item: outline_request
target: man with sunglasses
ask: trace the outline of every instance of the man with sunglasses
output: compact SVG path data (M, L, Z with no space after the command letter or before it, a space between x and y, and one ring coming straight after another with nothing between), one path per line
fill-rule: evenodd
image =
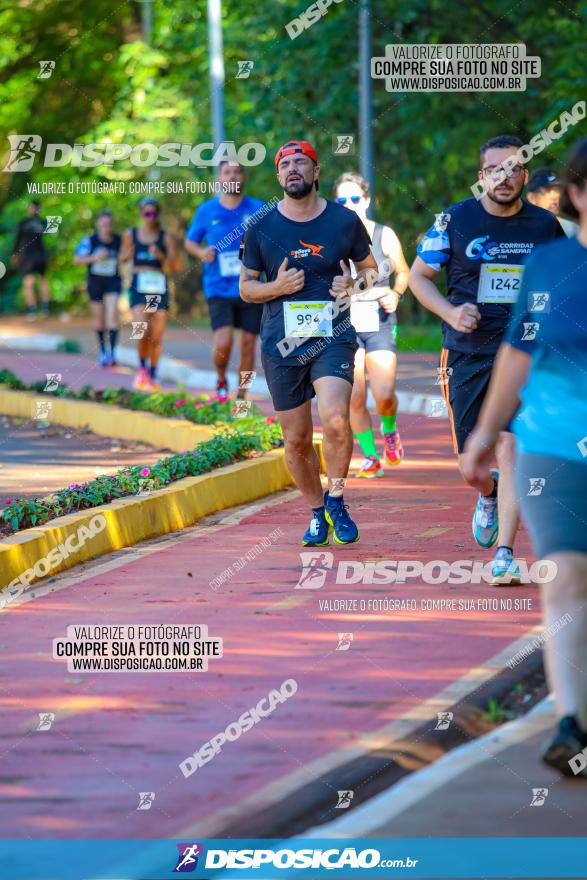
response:
M482 197L468 199L451 206L439 215L418 246L416 258L410 273L410 286L414 294L425 307L442 319L443 343L438 380L449 411L455 450L458 454L461 473L465 443L474 428L486 394L496 353L504 335L520 285L524 262L535 246L565 235L554 215L520 198L529 174L521 164L511 165L511 159L523 145L517 137L499 136L488 140L481 149L478 179L484 183ZM493 470L477 501L472 521L472 532L478 545L487 549L498 544L492 570L494 586L520 584L520 572L513 556L513 546L519 519L513 483L514 440L510 430L501 433L496 449L497 469ZM448 297L442 296L433 279L444 266L447 273Z
M318 196L319 163L313 146L306 141L289 141L278 150L275 159L276 176L285 196L272 211L246 230L241 249L241 297L247 302L264 303L261 331L262 360L272 400L283 430L287 466L312 512L311 522L301 542L306 546L328 545L330 530L339 545L359 540L359 532L342 498L353 446L349 415L357 336L349 317L350 297L353 289L372 287L377 279L377 264L371 253L369 235L357 214ZM312 444L313 430L311 400L316 396L324 436L323 445L329 488L323 496L318 458ZM349 263L352 259L358 274L356 281L351 278ZM264 271L267 281L259 280Z

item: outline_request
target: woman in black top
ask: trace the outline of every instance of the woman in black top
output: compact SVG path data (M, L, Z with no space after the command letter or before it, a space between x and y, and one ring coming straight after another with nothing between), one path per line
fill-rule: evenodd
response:
M133 315L133 333L131 337L138 340L140 368L133 386L139 390L152 391L158 388L155 382L156 370L162 349L162 340L166 324L169 301L167 275L180 270L180 263L176 243L172 236L160 228L160 203L152 197L146 197L140 203L142 223L139 227L126 230L123 236L121 254L121 262L132 261L133 275L130 290L130 303Z
M118 332L118 299L121 289L121 281L118 263L122 238L114 232L112 214L108 211L102 211L97 216L95 226L96 231L82 240L75 250L74 265L87 265L87 287L98 338L100 364L105 367L116 365L116 347ZM109 351L106 350L106 331L108 331Z

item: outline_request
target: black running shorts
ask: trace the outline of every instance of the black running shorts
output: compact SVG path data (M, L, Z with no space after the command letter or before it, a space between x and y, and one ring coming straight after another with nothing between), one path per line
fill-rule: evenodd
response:
M258 335L260 331L261 320L263 309L261 304L244 302L240 297L231 298L223 297L212 297L207 300L212 329L215 330L228 326Z
M442 348L440 359L439 374L439 385L447 406L451 423L454 450L459 453L463 452L466 440L475 427L489 384L495 359L495 355L472 354ZM510 431L509 425L503 430Z
M304 360L302 355L299 363L284 362L283 358L269 356L262 351L262 362L275 411L284 411L296 408L315 396L314 381L325 376L336 376L344 379L352 385L354 374L354 357L357 346L351 342L333 342L326 345L323 350L310 359Z

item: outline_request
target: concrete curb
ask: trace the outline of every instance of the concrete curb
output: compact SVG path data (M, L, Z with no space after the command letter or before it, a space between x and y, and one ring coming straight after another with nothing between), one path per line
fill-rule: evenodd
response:
M101 436L140 442L162 449L178 452L191 449L200 442L211 439L216 431L209 425L196 425L185 420L165 418L152 413L130 410L90 401L80 401L32 392L18 391L0 388L0 414L28 419L37 419L77 429L87 428ZM48 402L50 407L46 415L38 416L38 404L44 407Z
M546 734L555 724L553 696L549 696L534 707L525 715L500 726L496 729L448 753L429 766L408 776L392 788L383 792L339 819L304 831L303 838L322 838L369 837L375 835L378 829L439 789L448 788L454 778L475 770L476 766L491 759L512 746L529 739L538 734Z
M58 518L43 526L22 531L0 542L0 588L6 587L27 571L25 581L11 587L19 591L12 599L18 597L27 584L103 555L154 537L189 527L203 517L221 510L250 502L283 489L294 483L287 469L283 450L274 450L254 459L227 466L201 476L184 478L142 497L135 496L116 500L108 504ZM83 527L94 532L89 522L100 516L105 517L105 526L95 534L84 535L84 543L78 531ZM81 546L68 552L57 548L74 535ZM51 554L50 568L37 564ZM317 439L314 443L318 453L321 445ZM0 598L0 610L4 604Z
M318 758L278 778L253 794L210 816L196 827L188 825L181 830L187 840L201 830L201 837L256 837L266 834L273 837L332 837L347 836L345 832L338 833L340 820L326 824L328 816L333 813L333 793L342 788L349 789L361 788L367 779L376 780L382 776L383 766L395 764L394 756L400 756L407 745L412 756L417 756L414 741L422 744L422 760L430 760L430 739L422 735L433 729L439 712L454 710L458 720L457 708L484 702L491 697L502 697L504 691L511 692L511 679L522 674L522 663L511 672L507 665L509 660L533 641L541 626L533 628L480 665L471 669L435 695L419 703L403 716L390 722L378 730L363 734L357 745L342 747ZM390 799L404 780L400 779L380 793L375 793L347 811L351 826L353 817L387 795ZM418 774L404 768L407 782ZM529 657L524 664L541 663L541 658ZM322 815L325 823L316 822L317 816ZM445 758L436 758L431 768ZM460 750L457 746L447 757ZM362 836L358 831L350 836Z
M178 359L164 355L158 365L158 376L160 380L181 385L191 389L214 388L216 381L216 373L211 370L195 369ZM429 417L448 418L448 412L442 395L429 395L398 391L398 400L399 412L409 414L419 414ZM54 351L65 338L56 335L42 334L31 336L12 336L0 333L0 346L16 350L20 348L30 350ZM139 365L136 349L122 345L117 350L118 362L122 365L137 369ZM252 381L250 392L269 398L268 388L264 378L260 377ZM236 373L228 373L227 378L231 389L238 388L239 378ZM370 390L368 396L368 405L372 407L374 402Z

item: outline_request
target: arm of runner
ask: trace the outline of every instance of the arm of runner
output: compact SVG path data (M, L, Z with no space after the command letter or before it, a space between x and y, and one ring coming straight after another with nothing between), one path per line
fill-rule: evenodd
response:
M497 353L490 383L475 429L466 442L462 467L465 479L481 491L488 481L495 448L500 432L511 420L520 404L519 392L526 383L531 361L529 353L504 342Z
M212 263L216 258L216 249L213 245L208 246L191 240L186 236L184 240L184 246L188 254L205 263Z
M11 263L13 267L17 267L20 262L20 253L19 255L22 230L22 222L19 222L17 228L12 251L11 259Z
M99 249L93 253L91 253L90 237L86 236L78 245L74 252L73 264L77 266L81 265L86 266L96 262L97 260L104 259L104 253L107 257L108 253L105 248Z
M174 237L169 233L165 233L164 242L165 242L166 254L163 254L156 246L152 245L150 249L151 253L161 259L163 264L163 269L166 274L172 274L181 271L181 262L177 245Z
M262 270L253 270L242 264L240 274L240 296L245 302L258 303L264 303L280 297L301 291L304 286L304 270L288 269L288 260L286 256L279 267L277 276L273 282L264 282L258 281Z
M439 270L424 262L421 258L417 256L410 271L409 278L410 287L414 295L425 308L435 314L459 332L469 333L475 330L481 316L477 306L471 303L464 303L458 306L454 306L442 295L433 281Z
M191 223L186 232L184 240L184 246L188 254L197 259L205 263L212 263L216 258L216 250L214 246L202 244L206 236L206 231L209 221L207 214L207 208L206 203L196 210Z
M134 246L132 238L132 233L130 229L128 229L123 233L119 255L119 263L125 263L131 261L134 256Z
M409 274L409 266L406 261L400 241L395 232L389 227L384 227L382 238L382 249L390 264L390 274L395 270L395 283L392 291L383 295L379 299L380 304L387 313L396 312L400 299L407 289Z

